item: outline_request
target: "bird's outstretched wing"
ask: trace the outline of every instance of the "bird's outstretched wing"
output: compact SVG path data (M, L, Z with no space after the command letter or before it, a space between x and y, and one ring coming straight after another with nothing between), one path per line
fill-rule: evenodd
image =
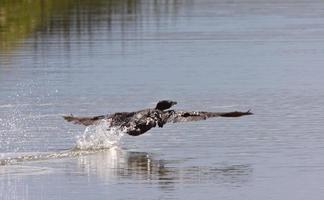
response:
M91 117L83 117L73 116L72 114L70 115L63 116L63 117L66 121L71 122L75 124L81 124L87 126L95 124L99 120L103 119L107 116L104 115Z
M236 111L232 112L216 112L196 111L179 111L169 110L165 117L165 122L167 123L171 123L186 122L193 121L206 120L207 118L216 117L238 117L246 115L250 115L254 114L249 111L251 110L249 110L245 112Z

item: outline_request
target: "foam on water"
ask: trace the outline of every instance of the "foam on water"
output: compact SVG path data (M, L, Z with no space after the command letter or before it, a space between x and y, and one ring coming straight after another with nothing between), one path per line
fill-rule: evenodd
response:
M75 157L83 155L87 155L95 153L102 151L104 151L104 149L85 150L71 149L70 150L66 150L55 152L37 152L17 153L13 154L1 155L0 160L0 166L16 164L28 161L37 161L53 159L59 159L71 157Z
M83 134L77 138L76 145L75 149L84 150L106 149L115 146L116 146L122 137L125 133L125 129L124 131L121 127L111 127L109 122L107 120L103 119L98 124L89 126L86 128Z
M111 127L109 122L106 120L101 120L98 124L89 126L86 128L82 135L77 138L75 147L69 150L60 151L54 152L34 152L24 153L2 154L0 156L0 165L6 165L15 164L27 161L35 161L53 159L60 159L68 157L73 157L90 154L109 149L116 147L124 134L125 134L125 130L120 127Z

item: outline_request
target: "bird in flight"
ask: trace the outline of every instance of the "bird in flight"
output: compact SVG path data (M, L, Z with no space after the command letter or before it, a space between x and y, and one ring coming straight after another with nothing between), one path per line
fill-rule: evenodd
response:
M217 112L195 111L190 111L172 110L170 109L172 106L177 104L177 102L169 100L162 100L157 103L156 108L150 108L133 112L119 112L111 114L97 116L87 117L80 117L71 115L63 116L66 121L87 126L92 125L97 125L100 121L105 120L109 123L110 127L119 127L123 129L128 134L132 136L137 136L143 134L153 128L157 126L161 128L167 123L173 123L194 121L205 120L208 118L217 117L238 117L246 115L250 115L254 114L249 111L243 112L238 111L228 112Z

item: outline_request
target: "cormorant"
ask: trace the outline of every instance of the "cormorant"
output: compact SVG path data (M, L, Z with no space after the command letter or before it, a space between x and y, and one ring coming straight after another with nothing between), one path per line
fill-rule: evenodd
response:
M133 136L137 136L142 134L146 132L152 128L157 126L162 128L164 124L172 122L173 123L193 121L204 120L208 118L215 117L239 117L245 115L252 115L251 111L243 112L236 111L232 112L217 112L195 111L189 111L167 110L178 103L177 102L168 100L163 100L158 102L155 108L151 108L137 111L133 112L119 112L111 114L91 117L77 117L72 115L68 116L63 116L63 118L69 122L72 122L76 124L81 124L87 126L94 125L103 119L110 123L110 127L119 127L126 131L126 133Z

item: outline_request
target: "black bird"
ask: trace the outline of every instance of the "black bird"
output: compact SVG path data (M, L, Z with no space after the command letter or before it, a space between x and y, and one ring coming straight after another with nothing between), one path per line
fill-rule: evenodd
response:
M162 128L164 124L172 122L173 123L193 121L204 120L208 118L215 117L239 117L245 115L252 115L251 111L243 112L236 111L232 112L217 112L195 111L189 111L167 110L178 103L177 102L168 100L163 100L158 102L155 108L151 108L137 111L133 112L119 112L111 114L91 117L77 117L72 115L68 116L63 116L63 118L69 122L72 122L76 124L81 124L86 126L98 124L97 123L102 120L106 120L108 124L109 122L111 127L118 127L126 131L126 133L133 136L137 136L142 134L146 132L152 128L158 126Z

